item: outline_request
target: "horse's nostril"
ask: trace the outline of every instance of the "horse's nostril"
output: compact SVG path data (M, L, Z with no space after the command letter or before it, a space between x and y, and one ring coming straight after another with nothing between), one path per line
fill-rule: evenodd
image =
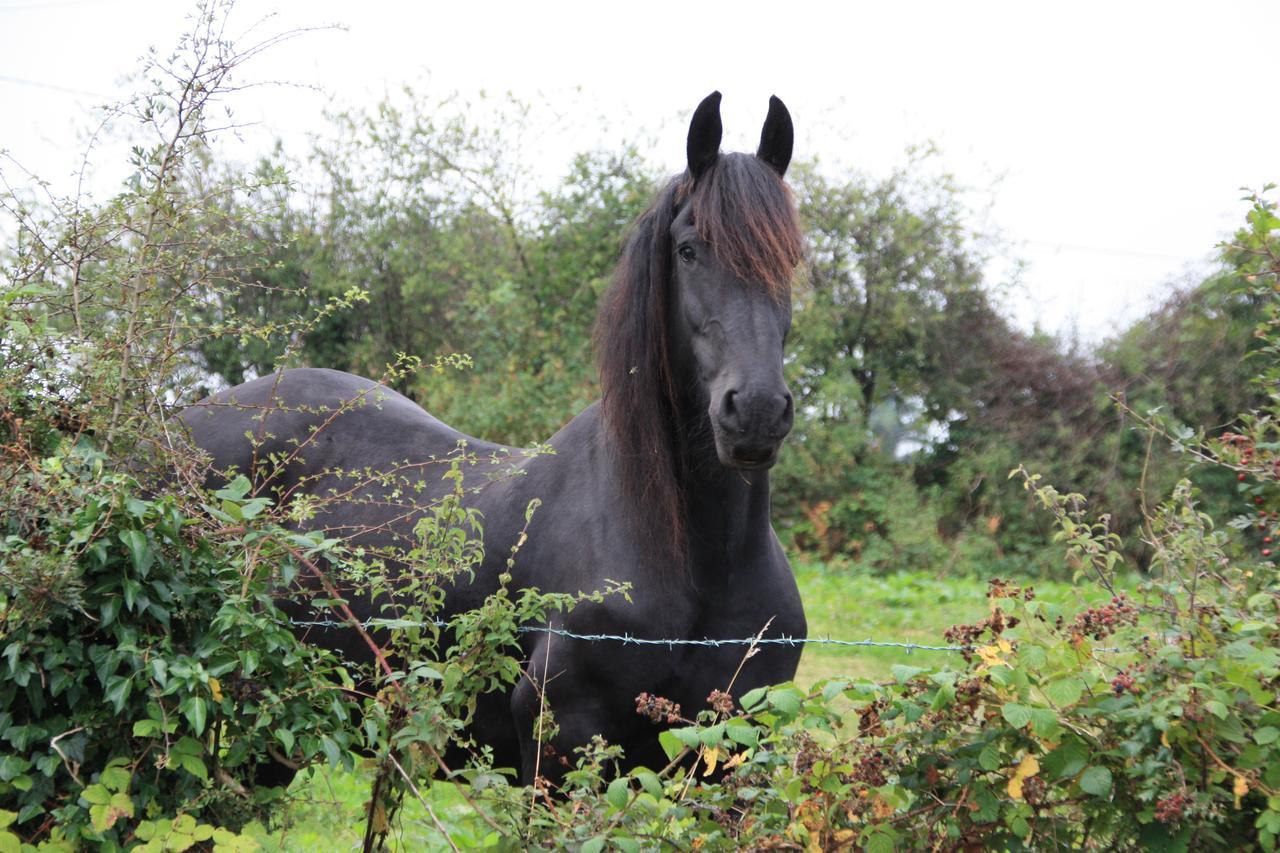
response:
M784 403L783 416L784 420L793 417L794 411L794 402L792 394L789 391L784 393Z
M723 414L727 417L733 416L735 412L734 398L736 394L736 390L730 390L725 393L723 405Z

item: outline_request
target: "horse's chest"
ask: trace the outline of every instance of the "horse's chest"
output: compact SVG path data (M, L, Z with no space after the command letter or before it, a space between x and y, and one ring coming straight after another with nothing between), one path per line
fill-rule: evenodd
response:
M800 654L800 646L787 643L787 638L804 638L806 630L798 595L789 571L786 578L791 589L756 590L764 595L726 594L719 600L708 600L689 631L687 639L696 644L686 645L679 655L673 657L671 698L679 700L688 716L705 707L713 691L726 691L738 696L755 687L787 681L794 677ZM761 642L752 646L758 636Z

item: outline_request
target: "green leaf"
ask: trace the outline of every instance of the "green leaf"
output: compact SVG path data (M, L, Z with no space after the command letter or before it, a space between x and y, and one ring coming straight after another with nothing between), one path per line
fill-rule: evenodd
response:
M131 778L131 774L125 767L119 766L110 766L101 773L99 781L113 791L120 792L126 791L129 785Z
M633 775L639 782L644 791L657 799L661 799L663 792L662 783L656 774L645 769L641 768L633 771Z
M119 713L123 708L132 688L132 681L129 677L117 676L111 679L105 692L104 697L112 706L115 712Z
M1062 707L1075 704L1082 696L1084 689L1083 682L1077 678L1064 678L1049 683L1044 689L1046 696L1056 705Z
M1000 752L994 745L988 744L980 753L978 759L979 766L988 771L994 771L998 769L1002 766L1002 760Z
M1076 776L1085 766L1089 756L1088 748L1084 743L1072 736L1063 741L1061 745L1047 754L1042 762L1043 771L1054 779L1061 779Z
M88 803L92 805L105 805L110 801L111 793L103 784L92 784L84 788L80 793L80 797Z
M892 832L876 831L865 838L865 850L869 853L893 853L896 849L897 834Z
M1041 739L1049 741L1056 740L1061 731L1061 726L1058 720L1058 715L1054 710L1046 708L1036 708L1031 711L1032 719L1031 724L1033 732Z
M628 801L630 792L628 781L625 777L614 778L607 788L606 797L607 801L616 809L621 809L625 807Z
M185 716L195 733L199 735L203 733L207 717L207 709L205 701L196 695L189 695L180 702L179 710Z
M704 746L715 746L719 744L724 740L726 726L723 722L709 727L700 731L698 737L699 743Z
M161 731L161 722L150 718L136 720L133 725L132 732L133 736L142 738L149 737L153 737Z
M340 764L341 758L341 749L337 743L331 738L327 736L322 738L321 743L321 747L325 754L330 766L336 767Z
M135 572L141 577L145 577L154 561L154 555L147 540L146 534L138 530L124 530L119 535L120 540L130 552Z
M1272 726L1265 726L1258 729L1253 736L1256 743L1260 745L1267 745L1275 742L1280 735L1280 730Z
M1007 722L1013 727L1017 729L1023 728L1031 722L1032 718L1031 709L1018 703L1010 702L1003 705L1002 710L1002 715Z
M599 853L605 848L605 840L604 836L596 836L583 843L580 849L581 853Z
M920 674L928 672L927 668L913 666L901 664L896 664L891 667L891 673L895 681L902 682L908 681Z
M669 760L674 760L677 755L685 748L683 743L675 735L671 730L664 730L659 733L658 738L660 744Z
M1105 767L1090 767L1084 771L1080 778L1079 783L1082 790L1094 796L1101 797L1106 797L1110 792L1112 784L1112 773Z
M726 721L725 733L732 741L745 746L755 746L759 744L760 731L746 720L741 718L734 718Z
M798 714L803 696L797 689L789 687L771 689L767 696L767 702L770 707L787 717L793 717Z
M292 754L294 748L295 738L292 731L283 727L279 727L273 732L276 738L284 748L286 755Z
M679 728L668 730L682 745L693 749L698 749L701 745L700 731L695 727L688 726Z

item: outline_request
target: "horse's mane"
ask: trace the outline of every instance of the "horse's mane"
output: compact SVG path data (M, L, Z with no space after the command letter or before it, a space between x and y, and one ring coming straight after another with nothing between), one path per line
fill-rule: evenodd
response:
M637 512L646 515L653 545L666 551L673 575L684 576L688 547L681 485L687 473L677 415L677 389L669 358L668 317L673 251L670 229L679 208L689 204L697 234L742 281L759 282L777 299L789 298L790 280L803 254L803 240L793 198L781 177L770 166L750 154L721 154L694 182L688 172L671 179L635 225L600 308L594 334L605 424L614 442L625 492L632 497Z

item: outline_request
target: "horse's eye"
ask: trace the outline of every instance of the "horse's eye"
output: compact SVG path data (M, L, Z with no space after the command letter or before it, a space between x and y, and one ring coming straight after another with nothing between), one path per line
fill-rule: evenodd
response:
M691 263L696 260L696 252L692 246L686 245L682 245L678 250L678 254L681 259L687 263Z

